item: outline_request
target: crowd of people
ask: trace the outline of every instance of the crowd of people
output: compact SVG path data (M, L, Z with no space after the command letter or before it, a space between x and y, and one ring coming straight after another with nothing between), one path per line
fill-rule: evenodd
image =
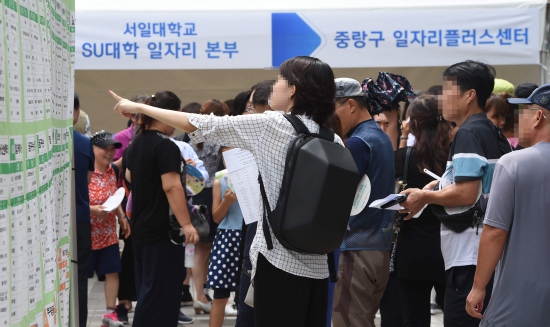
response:
M550 159L550 85L523 84L516 86L497 77L493 67L485 63L465 60L444 70L441 84L417 93L405 77L382 71L376 79L335 78L331 67L317 58L295 57L282 63L277 80L262 81L225 102L216 99L184 105L175 93L161 90L151 96L139 95L129 101L109 91L116 102L114 110L128 120L128 128L113 135L103 129L88 137L76 127L82 119L79 98L75 93L74 132L80 327L87 323L87 279L95 275L105 282L106 311L102 318L103 326L120 326L129 323L128 310L135 310L132 326L174 326L195 321L179 308L192 305L196 314L210 314L210 327L222 326L225 316L236 316L236 327L303 326L374 326L375 315L380 311L382 327L429 327L434 306L444 311L444 326L549 326L550 286L546 281L550 257L544 254L550 239L550 222L544 212L549 205L550 174L542 168ZM357 185L368 185L369 198L359 213L350 216L340 247L325 255L293 250L284 245L268 219L281 200L285 171L293 168L288 164L289 146L298 133L285 114L297 116L311 135L322 135L326 126L334 131L333 142L347 148L357 168ZM250 150L258 166L264 202L257 221L246 225L237 195L228 178L218 177L225 168L224 152L234 149ZM402 194L399 210L372 209L368 204L392 194ZM201 173L205 188L195 194L186 188L186 173L191 165ZM125 190L124 201L108 213L103 203L121 187ZM194 227L198 216L207 219L210 233L204 234ZM189 244L194 244L193 265L184 264ZM190 290L191 277L195 288L193 296ZM186 133L175 136L176 127ZM125 243L120 254L119 238ZM227 303L234 292L234 304ZM197 207L206 208L198 215Z

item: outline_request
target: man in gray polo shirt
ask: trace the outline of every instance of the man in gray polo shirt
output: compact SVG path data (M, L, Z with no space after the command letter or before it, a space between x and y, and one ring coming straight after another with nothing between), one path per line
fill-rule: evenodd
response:
M489 202L480 243L477 267L473 287L467 299L466 310L471 316L482 319L480 326L484 327L517 326L550 326L550 254L550 216L548 212L550 205L550 171L548 167L550 160L550 83L537 88L528 99L509 99L511 103L524 104L519 116L519 132L520 144L531 147L502 156L496 165L493 177L492 193ZM486 285L490 279L496 267L492 297L483 316L481 314Z

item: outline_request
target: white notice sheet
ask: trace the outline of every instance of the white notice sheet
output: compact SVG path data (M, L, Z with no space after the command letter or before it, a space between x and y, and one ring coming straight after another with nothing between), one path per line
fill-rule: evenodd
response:
M251 152L241 149L234 149L222 153L237 196L240 207L246 224L250 224L259 220L259 212L260 190L258 180L258 169L254 158Z

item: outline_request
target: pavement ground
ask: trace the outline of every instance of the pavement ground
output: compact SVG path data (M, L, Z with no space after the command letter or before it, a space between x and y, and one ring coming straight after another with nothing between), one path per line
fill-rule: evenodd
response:
M89 283L88 287L89 291L88 304L89 311L88 318L88 327L101 327L101 318L105 311L105 299L103 289L104 283L98 281L94 276L94 279L89 279ZM188 316L196 318L194 323L186 326L203 327L209 327L209 316L205 314L195 315L194 309L191 307L185 307L180 310ZM443 313L439 313L432 316L432 320L431 327L443 327ZM226 317L223 326L235 326L235 317ZM376 326L380 327L380 315L377 313ZM132 322L133 316L133 311L129 313L130 322ZM194 288L192 285L191 288L194 294ZM129 327L132 325L124 325ZM195 294L192 295L195 299Z

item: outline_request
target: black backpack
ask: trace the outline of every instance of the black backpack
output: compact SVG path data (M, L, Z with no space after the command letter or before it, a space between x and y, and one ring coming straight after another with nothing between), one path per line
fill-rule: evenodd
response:
M275 209L271 211L263 183L260 175L259 180L264 209L263 230L269 250L273 248L272 240L266 222L266 214L274 234L279 242L285 247L296 252L316 254L327 254L341 246L347 227L359 179L358 169L352 156L348 149L334 142L334 133L331 129L321 126L318 134L311 133L299 118L293 115L285 115L297 132L297 136L290 143L287 154L284 173L279 196Z

